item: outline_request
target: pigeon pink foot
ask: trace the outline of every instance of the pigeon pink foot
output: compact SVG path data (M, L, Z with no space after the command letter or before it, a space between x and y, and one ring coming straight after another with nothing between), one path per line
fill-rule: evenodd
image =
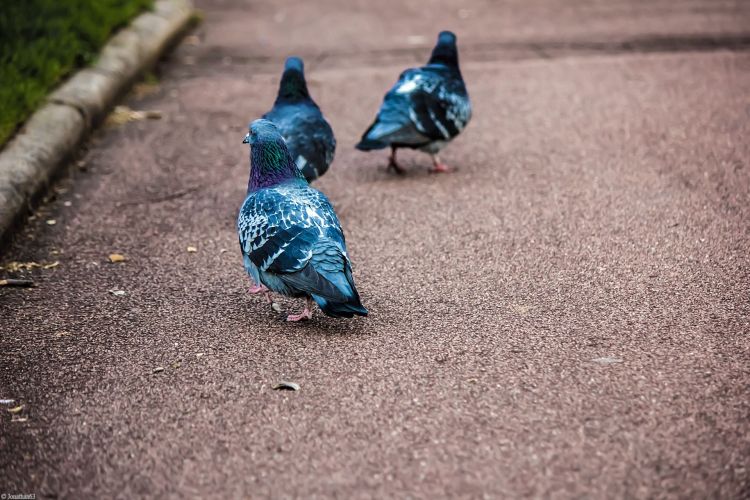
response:
M312 299L306 299L305 307L301 313L297 314L287 315L287 322L296 322L304 320L308 320L312 319L313 314L312 313Z

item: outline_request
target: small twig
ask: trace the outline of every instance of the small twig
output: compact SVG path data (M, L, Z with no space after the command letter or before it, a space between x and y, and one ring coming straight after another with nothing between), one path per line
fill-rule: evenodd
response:
M0 280L0 286L19 287L33 287L35 283L31 280L25 279L12 279L4 279Z

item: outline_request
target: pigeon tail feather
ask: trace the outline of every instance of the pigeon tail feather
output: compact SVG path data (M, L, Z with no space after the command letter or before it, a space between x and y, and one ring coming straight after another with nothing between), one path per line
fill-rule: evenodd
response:
M352 318L354 315L365 316L369 315L367 310L361 303L359 297L353 297L349 302L335 302L327 300L320 296L313 294L312 297L316 302L320 308L326 315L337 318L341 317Z

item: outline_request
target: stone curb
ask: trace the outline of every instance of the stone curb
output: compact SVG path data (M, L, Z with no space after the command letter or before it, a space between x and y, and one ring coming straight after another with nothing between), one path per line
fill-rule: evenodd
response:
M127 28L120 30L103 48L95 64L79 71L49 95L46 104L36 111L0 154L0 244L4 241L14 227L29 210L35 196L45 189L57 170L65 164L93 128L100 124L117 99L134 83L137 77L156 63L158 59L187 28L192 20L194 11L190 0L156 0L153 10L136 17Z

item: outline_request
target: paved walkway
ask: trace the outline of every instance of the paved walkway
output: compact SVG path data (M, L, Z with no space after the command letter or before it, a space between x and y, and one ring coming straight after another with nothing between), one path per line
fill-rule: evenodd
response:
M160 496L335 497L739 498L750 493L750 59L749 4L735 1L576 2L467 1L459 10L452 1L420 2L292 2L204 0L205 22L163 66L157 90L129 97L131 108L162 111L163 118L110 127L95 137L79 169L58 184L53 199L2 254L0 262L59 262L56 268L32 270L36 289L0 288L0 396L24 403L22 413L0 417L0 492L84 498ZM241 142L248 121L270 108L284 56L294 53L306 58L311 91L331 121L339 142L335 164L317 186L333 200L347 235L358 286L371 317L350 322L318 317L294 326L247 291L233 225L248 176L248 150ZM446 27L458 32L462 67L475 108L473 122L442 158L460 169L455 175L430 176L426 155L403 154L411 173L402 179L385 173L386 154L362 154L352 148L401 69L427 59L436 32ZM299 383L300 392L271 391L280 379ZM128 257L121 265L106 262L115 251ZM283 299L284 311L299 305Z

